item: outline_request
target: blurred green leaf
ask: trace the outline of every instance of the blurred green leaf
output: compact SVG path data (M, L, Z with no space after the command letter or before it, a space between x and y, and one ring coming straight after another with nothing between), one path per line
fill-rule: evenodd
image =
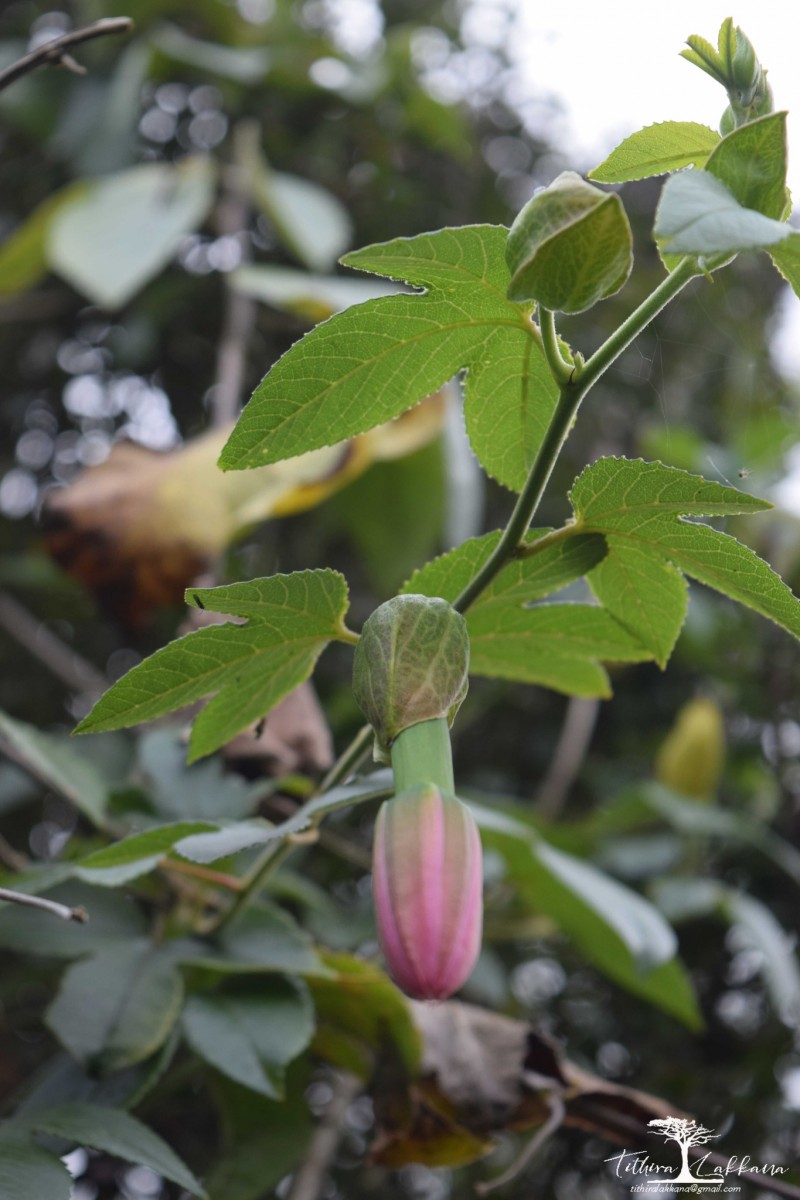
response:
M185 966L194 966L223 975L242 975L275 972L291 973L301 975L325 973L325 969L313 946L311 938L287 912L261 901L257 906L251 906L214 940L191 943L192 948L190 956L181 960Z
M211 1197L223 1197L227 1200L261 1200L305 1155L313 1130L312 1120L301 1087L290 1090L286 1100L280 1103L268 1100L250 1090L235 1084L223 1076L214 1083L220 1115L228 1131L223 1153L208 1177L207 1186ZM286 1085L291 1084L291 1070Z
M160 816L183 820L217 820L221 818L238 819L248 815L273 787L272 781L263 780L250 783L228 768L222 758L211 758L203 762L187 765L185 740L180 729L168 728L148 731L137 740L138 768L144 776L149 795Z
M759 956L759 969L768 991L775 1011L788 1027L795 1028L800 1017L800 967L798 963L796 941L780 924L766 905L743 892L728 888L722 893L722 906L733 926L739 930Z
M184 1033L190 1045L204 1060L230 1078L267 1097L277 1099L283 1095L283 1068L306 1048L313 1034L314 1016L308 993L298 982L280 978L272 978L259 983L257 992L233 994L218 993L193 995L188 998L183 1017Z
M60 922L47 913L14 905L4 905L0 911L0 948L18 953L65 958L81 957L125 941L142 937L146 931L145 918L138 906L130 898L79 882L67 882L46 891L47 898L72 907L83 906L89 914L88 923Z
M70 1200L73 1194L71 1175L59 1158L25 1137L18 1125L8 1124L0 1129L0 1197L4 1200L59 1200Z
M265 822L240 822L221 827L218 832L193 835L176 844L175 848L178 853L194 861L203 863L210 862L254 845L266 843L306 829L329 812L357 803L384 798L392 793L392 772L382 770L331 790L301 806L293 816L276 825L270 826Z
M57 995L47 1011L46 1023L66 1048L84 1065L109 1071L118 1070L141 1061L155 1052L167 1037L179 1016L183 997L182 979L176 968L174 952L168 947L155 947L145 939L135 939L103 949L93 957L73 965L63 975Z
M263 80L269 69L273 57L266 47L237 47L204 41L188 34L176 25L164 23L157 28L151 36L152 45L162 54L176 61L197 69L204 75L209 74L221 76L241 84L254 84Z
M112 312L124 306L142 287L171 261L184 237L202 224L213 201L214 169L209 157L186 157L176 166L165 163L146 163L98 180L81 196L62 208L49 226L47 256L50 266L91 301Z
M504 857L511 878L531 909L551 917L577 945L588 960L622 986L673 1015L693 1029L702 1028L702 1021L689 979L676 957L677 943L674 932L651 903L587 863L547 844L532 828L499 811L471 803L485 845L498 850Z
M421 1036L412 1018L408 1001L387 976L375 966L353 956L342 954L325 954L322 959L332 974L326 978L310 978L308 982L318 1016L318 1026L312 1049L328 1061L366 1079L371 1076L375 1056L390 1041L408 1071L412 1072L418 1067L421 1053Z
M0 299L4 299L35 286L47 273L48 265L46 249L50 224L61 210L86 195L89 185L84 181L76 181L50 195L33 212L0 246Z
M109 787L100 772L63 738L42 732L33 726L16 720L0 711L0 749L5 748L10 757L38 780L67 798L91 823L101 828L104 826Z
M724 885L713 879L676 877L658 880L653 887L654 900L672 920L678 922L703 917L714 916L724 919L741 934L758 956L758 967L776 1013L787 1026L795 1028L800 1011L800 970L794 938L785 931L769 909L760 901L744 892Z
M776 268L792 288L796 295L800 298L800 233L792 231L788 237L770 248L769 253Z
M415 453L398 459L378 463L331 500L331 506L353 539L371 579L379 594L392 595L411 571L435 549L442 533L445 511L445 467L441 438L436 440ZM386 537L386 512L392 512L392 536Z
M99 1150L130 1162L147 1167L158 1175L170 1180L199 1197L205 1197L206 1193L194 1176L164 1141L129 1113L103 1105L74 1102L68 1105L42 1112L31 1118L31 1123L39 1131Z
M334 313L375 298L391 294L396 290L392 284L332 275L320 275L289 268L266 265L240 267L228 277L235 289L267 304L276 309L297 315L313 322L324 320Z
M352 224L347 210L333 194L309 180L262 166L255 174L254 188L255 198L272 223L282 244L311 271L324 272L331 270L352 241Z

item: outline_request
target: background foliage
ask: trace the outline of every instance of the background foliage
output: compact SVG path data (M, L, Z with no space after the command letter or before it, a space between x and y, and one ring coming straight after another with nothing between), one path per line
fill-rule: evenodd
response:
M2 62L23 54L28 38L108 15L132 15L136 33L84 47L85 78L58 69L26 78L2 95L0 341L3 368L2 682L4 886L25 887L91 910L86 927L7 907L0 914L4 1116L20 1107L32 1124L2 1127L0 1158L13 1199L70 1194L52 1152L86 1144L73 1160L79 1198L180 1194L199 1176L211 1196L239 1200L269 1195L308 1150L313 1118L326 1110L342 1067L372 1080L370 1092L348 1101L325 1195L461 1196L513 1151L510 1133L496 1159L460 1170L413 1165L419 1144L376 1166L365 1158L377 1116L383 1132L403 1127L390 1103L416 1062L418 1033L375 960L367 859L374 805L334 812L319 842L300 845L272 879L268 898L213 949L201 934L209 903L225 889L164 859L178 845L197 871L235 872L272 822L290 817L326 764L317 714L299 750L282 739L186 767L181 725L66 741L103 679L115 678L177 631L182 582L210 565L221 580L327 567L346 572L354 627L433 553L504 523L510 496L497 484L482 486L456 426L395 458L370 441L353 447L362 475L336 459L233 498L210 489L210 457L194 438L218 421L230 375L219 353L245 340L243 395L313 321L369 293L333 264L348 248L452 225L510 221L530 192L569 164L566 148L548 146L534 79L523 87L505 56L514 18L497 5L492 36L478 6L263 1L48 5L19 1L2 12ZM778 628L692 584L688 616L666 675L650 663L615 668L613 702L577 701L522 684L476 679L454 729L458 786L477 800L487 852L487 947L464 998L561 1038L570 1060L596 1075L665 1097L728 1135L731 1152L789 1163L798 1153L785 1094L797 1095L800 982L791 939L797 927L798 647ZM558 527L568 515L566 490L585 463L607 454L651 457L766 496L782 478L798 426L797 396L775 371L766 344L782 282L762 256L741 258L711 287L694 286L642 336L598 386L561 461L539 521ZM645 180L622 191L636 231L636 271L622 295L564 324L565 335L590 352L661 276L648 234L659 187ZM573 1130L560 1134L534 1169L530 1185L563 1196L620 1194L603 1163L609 1143ZM672 961L669 979L642 976L625 927L631 900L618 883L648 897L677 927L685 973ZM797 519L780 511L723 523L797 584ZM337 748L358 729L345 648L325 653L315 678ZM62 489L125 437L158 453L188 441L190 457L114 459L107 486L64 515ZM464 1128L430 1140L452 1164L481 1152ZM649 907L636 928L640 964L664 933ZM47 544L84 581L78 585L46 556L38 510L45 496ZM138 839L110 857L105 843L129 829ZM63 664L43 639L49 630L67 652Z

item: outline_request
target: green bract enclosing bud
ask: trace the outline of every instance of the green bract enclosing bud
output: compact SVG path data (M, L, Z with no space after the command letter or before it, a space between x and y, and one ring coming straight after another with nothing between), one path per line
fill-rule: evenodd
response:
M355 651L353 687L356 700L375 732L378 750L385 756L392 743L404 729L419 723L445 717L451 723L466 694L468 685L469 639L464 618L442 599L415 595L401 595L383 604L366 621Z
M730 82L743 93L755 93L761 83L762 71L757 59L754 48L749 40L738 26L735 31L735 47L730 66Z
M573 172L563 172L548 188L536 194L519 213L510 230L506 245L506 259L512 275L507 295L514 301L534 300L546 308L567 313L579 313L620 289L629 275L632 265L632 237L626 214L618 196L595 187Z

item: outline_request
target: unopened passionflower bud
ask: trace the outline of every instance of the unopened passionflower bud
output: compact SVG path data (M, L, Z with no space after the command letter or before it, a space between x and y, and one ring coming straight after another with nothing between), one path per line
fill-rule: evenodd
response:
M460 800L432 785L420 785L382 804L376 823L373 854L373 890L380 942L391 976L406 994L416 999L442 1000L459 989L472 971L480 949L482 929L482 865L480 836L472 814Z
M444 717L451 723L467 692L469 657L469 639L464 618L443 599L418 595L399 595L377 608L365 623L355 651L353 689L356 700L375 732L378 750L385 756L397 736L412 725Z

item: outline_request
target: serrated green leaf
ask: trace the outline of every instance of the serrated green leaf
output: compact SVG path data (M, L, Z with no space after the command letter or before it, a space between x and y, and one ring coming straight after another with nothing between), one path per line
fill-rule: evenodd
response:
M792 288L796 295L800 298L800 232L791 232L787 238L770 248L769 253L776 268Z
M517 558L504 568L481 595L469 611L497 601L517 600L521 603L540 599L557 591L584 575L606 556L605 540L595 535L572 534L537 545L551 531L534 529L525 537L530 550L526 556ZM465 542L456 549L434 560L415 572L401 590L405 593L439 596L452 602L469 583L494 550L501 536L498 531Z
M144 1060L162 1045L178 1018L183 998L182 979L174 964L174 956L167 948L155 947L145 939L136 939L104 949L93 957L74 964L63 975L58 992L46 1015L46 1024L77 1060L88 1067L118 1070Z
M59 1200L70 1200L73 1194L72 1179L68 1170L57 1156L43 1149L25 1136L18 1123L0 1128L0 1200Z
M585 862L550 846L528 825L499 810L470 802L485 844L498 850L505 860L510 877L534 911L549 915L600 970L635 994L643 996L695 1029L703 1026L691 985L675 955L678 944L673 931L647 900Z
M737 515L767 510L772 507L770 503L741 491L661 463L615 457L602 457L586 468L571 487L570 496L576 518L583 527L631 534L647 517L651 522L661 516L714 515Z
M80 756L63 738L42 732L35 727L11 718L0 711L0 749L6 748L6 752L37 779L67 798L86 818L101 829L104 825L109 786L95 766L84 756Z
M157 1135L129 1113L110 1107L81 1102L72 1102L67 1105L41 1112L30 1118L30 1123L39 1131L99 1150L132 1163L146 1167L199 1197L205 1197L206 1193L195 1177L166 1143Z
M608 553L602 562L590 572L588 579L592 590L604 608L650 650L659 666L664 667L673 649L686 615L688 591L685 579L675 567L625 539L609 534L607 538Z
M343 620L348 600L345 579L335 571L323 569L306 571L212 589L190 589L187 599L199 607L249 618L245 626L230 623L210 626L175 640L132 669L107 691L75 731L79 733L118 728L153 719L216 693L194 722L190 743L189 761L211 753L269 710L311 674L318 657L329 641L343 637Z
M382 243L347 255L344 264L427 289L424 295L397 294L342 312L304 336L274 367L258 387L222 453L219 463L225 470L259 466L340 441L394 418L434 391L461 370L466 368L466 421L473 448L487 471L508 487L521 489L554 410L557 391L526 309L505 298L510 276L505 260L506 229L495 226L471 226Z
M723 183L745 209L753 210L775 220L781 220L786 206L786 181L787 159L786 136L786 112L776 112L739 126L720 141L708 158L704 169Z
M470 670L475 674L543 685L568 695L608 697L611 693L608 677L600 662L643 662L652 657L651 652L600 607L583 604L543 604L530 608L512 602L478 606L467 613L471 647Z
M314 1032L313 1010L307 990L296 982L278 978L260 982L258 993L197 995L189 997L183 1016L184 1033L190 1045L202 1058L224 1074L256 1092L276 1100L282 1095L282 1069L306 1048Z
M201 225L213 201L214 167L209 157L185 157L177 167L167 163L146 163L92 182L88 191L60 210L49 227L47 254L49 265L92 302L112 311L120 308L173 257L185 235Z
M662 657L683 611L683 597L674 584L663 587L653 609L655 568L645 566L643 556L670 563L684 573L755 610L800 639L800 602L766 562L731 536L705 525L681 519L693 515L733 515L762 511L772 506L768 502L678 469L640 460L604 458L587 468L572 486L571 497L578 529L600 531L608 538L609 556L600 566L599 592L603 592L616 618L634 630ZM636 553L636 573L615 562L620 551L629 558L632 548ZM643 608L651 608L651 633L647 633ZM622 571L627 571L627 592L621 588ZM620 571L608 585L608 570ZM594 585L594 571L588 581Z
M644 661L652 655L644 646L598 607L576 604L551 604L534 607L524 606L556 591L591 571L607 555L604 538L585 540L579 531L547 542L544 531L533 531L528 538L531 555L513 560L465 613L470 637L470 673L540 684L572 695L609 696L611 687L600 661ZM495 532L470 541L416 571L402 591L439 596L452 602L494 550L500 535ZM544 539L544 545L537 551L536 542Z
M664 186L656 213L654 232L668 254L686 254L698 256L725 255L743 250L763 248L774 245L789 236L791 229L784 223L771 219L752 209L743 207L725 185L707 170L692 170L672 176Z
M625 138L599 166L589 173L589 178L600 183L620 183L664 174L689 166L702 166L720 139L720 135L709 127L695 122L666 121L648 126Z

